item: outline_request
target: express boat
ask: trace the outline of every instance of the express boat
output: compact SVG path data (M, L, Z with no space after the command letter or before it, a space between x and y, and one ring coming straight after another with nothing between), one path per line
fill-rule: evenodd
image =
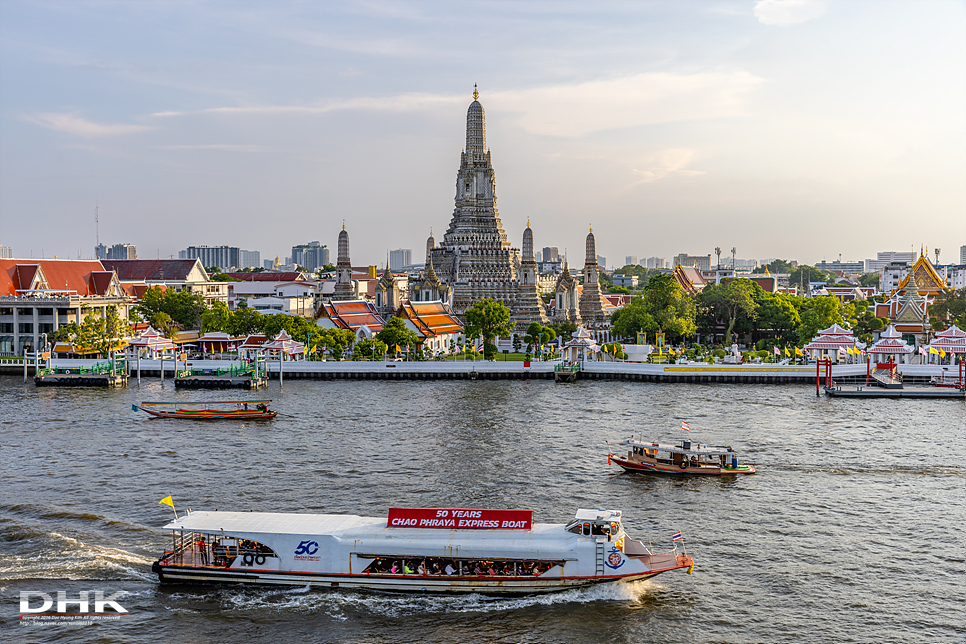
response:
M548 592L608 582L640 580L674 569L693 569L693 558L676 550L660 554L624 533L620 510L578 510L568 524L534 524L530 510L446 508L391 508L388 517L342 515L207 511L188 513L163 527L172 533L172 546L152 566L162 583L224 583L297 585L424 592L516 594Z
M712 446L700 444L687 440L675 445L637 441L632 438L616 444L628 446L627 454L608 453L608 463L615 463L627 471L680 475L706 475L751 474L756 473L756 468L750 465L739 464L737 454L731 446Z

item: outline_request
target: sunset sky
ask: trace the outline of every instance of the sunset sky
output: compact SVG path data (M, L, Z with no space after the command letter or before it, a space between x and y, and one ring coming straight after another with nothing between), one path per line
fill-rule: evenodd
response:
M233 245L285 259L292 245L318 239L333 251L344 218L355 265L384 264L387 249L412 248L419 262L431 227L440 239L452 215L456 175L473 84L478 83L497 180L498 205L504 228L517 248L529 217L537 248L556 245L582 267L584 238L591 223L608 266L621 266L625 255L670 257L736 247L738 258L785 258L808 262L875 258L875 251L941 247L943 262L957 261L966 237L966 4L962 2L818 2L807 0L591 3L585 2L13 2L0 0L0 244L13 247L14 257L91 257L95 243L94 210L99 207L101 242L137 244L139 257L167 257L190 245Z

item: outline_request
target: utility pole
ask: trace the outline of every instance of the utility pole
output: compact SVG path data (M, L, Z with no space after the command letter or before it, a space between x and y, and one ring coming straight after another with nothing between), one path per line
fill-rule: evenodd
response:
M735 259L736 255L736 249L734 246L731 250L732 258L732 271L735 271L736 269Z
M722 250L720 247L715 247L714 251L717 256L717 269L720 270L720 258Z

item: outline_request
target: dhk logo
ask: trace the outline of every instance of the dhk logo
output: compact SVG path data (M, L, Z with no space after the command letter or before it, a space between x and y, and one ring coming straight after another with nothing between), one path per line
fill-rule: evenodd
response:
M54 605L54 600L50 594L36 591L20 591L20 614L26 614L45 613L50 612ZM91 614L88 590L79 592L77 599L68 599L66 591L57 591L57 607L55 612L64 614L68 613L68 606L76 605L78 614ZM113 612L122 613L130 613L115 600L126 591L118 591L105 598L103 591L94 591L94 613L106 613L109 606ZM32 597L41 600L40 606L31 606Z
M301 541L294 553L296 555L314 555L319 550L319 544L314 541Z

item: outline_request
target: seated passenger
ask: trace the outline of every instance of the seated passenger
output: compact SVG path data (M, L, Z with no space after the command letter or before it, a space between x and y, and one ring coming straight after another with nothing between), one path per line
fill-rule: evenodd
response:
M400 569L398 563L399 562L393 562L393 563L390 569L390 573L393 574L399 574Z
M428 574L428 572L425 560L423 560L419 565L417 570L420 575L424 575Z
M404 562L404 574L414 574L414 571L408 562Z
M481 576L484 574L480 566L479 562L477 562L474 569L474 573Z
M445 574L448 575L454 575L456 572L455 568L451 565L453 564L448 562L445 568Z
M491 576L495 576L498 574L497 573L492 564L488 567L487 573Z

